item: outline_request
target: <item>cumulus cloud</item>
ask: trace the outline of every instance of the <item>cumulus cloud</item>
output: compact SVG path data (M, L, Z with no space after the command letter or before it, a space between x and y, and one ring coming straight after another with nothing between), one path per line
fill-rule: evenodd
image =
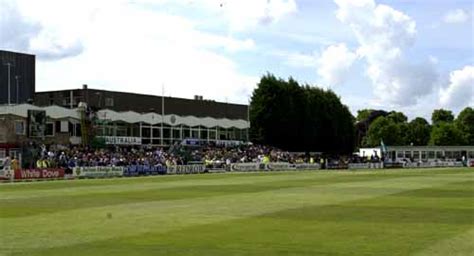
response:
M0 48L7 49L14 49L22 51L29 51L30 39L36 37L40 32L42 28L40 24L36 22L29 20L20 13L17 6L13 1L5 0L0 0Z
M213 15L213 20L222 19L223 23L225 23L231 31L242 31L254 28L259 25L269 25L277 22L287 15L297 11L297 7L296 0L133 0L133 4L157 5L161 6L170 5L176 5L180 7L191 8L198 10L207 12L209 15Z
M80 20L75 24L74 10L62 8L63 12L70 12L71 18L61 18L61 21L76 29L81 36L84 49L83 53L73 58L62 59L55 61L39 61L37 67L37 89L42 90L57 90L77 87L84 83L95 88L161 95L161 85L165 85L165 95L170 96L191 98L195 95L203 95L205 98L233 102L247 103L247 96L256 84L258 78L241 73L237 64L226 55L230 52L252 50L256 43L251 39L238 39L231 35L223 35L199 30L197 23L190 19L151 8L143 8L134 4L115 2L99 7L93 2L88 6L81 5L80 16L90 17L93 12L93 20ZM50 19L47 24L53 24L63 32L63 27L58 25L56 20ZM44 15L41 9L38 14L32 12L31 16ZM65 41L73 45L74 41ZM72 36L64 38L76 38ZM225 55L221 50L226 51Z
M210 9L215 11L227 21L231 30L240 31L252 28L258 25L267 25L277 22L287 15L297 11L297 5L295 0L223 0L219 1L211 0L206 0L202 1L194 1Z
M53 26L46 25L34 19L28 18L20 12L20 8L17 3L9 0L0 0L0 32L0 47L12 50L30 52L36 54L41 59L51 60L65 58L78 55L83 52L83 46L80 40L76 38L67 37Z
M350 51L345 44L341 43L336 45L332 45L326 48L322 53L320 57L317 61L318 67L317 72L329 86L340 85L346 80L353 62L355 61L357 57L356 54Z
M366 72L374 87L374 93L378 101L398 106L415 104L419 98L423 97L432 92L438 76L434 66L429 60L418 63L411 62L407 53L414 43L416 38L416 24L414 20L402 12L382 4L377 4L372 0L334 0L339 7L336 13L337 18L342 22L350 26L356 37L359 44L356 54L367 61L367 68Z
M449 85L445 88L441 88L439 94L440 105L447 107L458 109L468 106L474 106L474 66L465 66L464 68L450 72L450 81Z
M469 20L470 16L468 12L462 9L454 9L456 10L451 10L444 15L443 20L446 23L463 23Z

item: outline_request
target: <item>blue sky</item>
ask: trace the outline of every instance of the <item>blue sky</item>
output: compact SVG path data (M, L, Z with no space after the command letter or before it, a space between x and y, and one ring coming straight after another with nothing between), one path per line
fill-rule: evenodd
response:
M433 109L444 107L456 112L465 107L474 105L474 35L473 16L474 2L470 0L378 0L133 0L71 1L49 0L0 0L0 48L37 54L37 91L78 88L85 83L94 88L160 95L162 85L166 95L190 98L194 95L202 95L208 99L241 103L246 103L259 78L267 72L286 78L291 76L299 81L334 90L355 114L357 109L372 108L403 111L411 118L418 116L429 117Z

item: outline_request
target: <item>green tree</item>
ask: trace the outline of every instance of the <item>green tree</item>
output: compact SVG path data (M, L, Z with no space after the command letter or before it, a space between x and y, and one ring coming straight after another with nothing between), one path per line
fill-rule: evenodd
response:
M408 120L406 115L401 112L391 111L388 115L387 117L396 123L406 123L407 121Z
M452 112L453 111L441 109L436 109L438 110L434 110L432 114L432 124L435 125L436 125L442 122L447 122L449 123L453 121L454 120L454 116Z
M474 109L470 107L467 107L461 111L457 117L455 123L457 127L460 131L461 132L463 137L463 141L465 145L474 145Z
M357 113L356 121L358 121L358 122L366 120L374 110L372 109L361 109L363 110L358 110Z
M429 144L432 145L444 146L448 146L461 145L463 142L463 136L461 132L455 124L446 122L441 122L432 127Z
M285 149L295 151L352 152L354 145L354 120L348 108L341 103L337 95L329 91L307 85L301 86L292 78L286 81L269 74L262 77L253 93L250 106L250 116L251 126L250 135L253 142L275 146Z
M369 128L367 136L367 142L368 146L373 146L371 147L379 146L382 140L385 145L402 145L402 138L400 135L400 126L391 119L387 117L380 116L375 120L372 123Z
M416 146L423 146L428 144L430 138L431 128L428 122L424 118L418 117L410 121L407 125L407 129L404 131L402 131L402 134L405 134L405 144L409 145L412 143Z

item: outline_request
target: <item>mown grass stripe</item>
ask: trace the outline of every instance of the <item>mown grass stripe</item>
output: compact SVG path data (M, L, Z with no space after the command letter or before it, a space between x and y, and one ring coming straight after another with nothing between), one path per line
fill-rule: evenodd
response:
M472 173L465 173L456 175L442 175L438 177L414 176L392 178L388 179L342 183L303 187L277 189L269 191L241 194L235 194L202 198L186 199L140 203L132 203L103 207L94 207L34 216L11 219L1 219L2 236L0 245L8 252L65 246L127 236L131 236L153 232L167 232L193 226L252 217L258 215L284 210L314 205L327 205L377 197L411 190L445 185L454 182L461 182L467 179L472 179ZM348 193L350 188L378 189L373 193ZM105 218L109 212L114 216L110 219Z

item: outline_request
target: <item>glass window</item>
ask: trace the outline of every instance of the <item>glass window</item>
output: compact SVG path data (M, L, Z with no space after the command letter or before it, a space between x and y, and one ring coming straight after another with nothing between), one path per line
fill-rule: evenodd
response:
M209 132L209 139L211 140L215 140L216 138L216 130L214 129L210 129Z
M199 138L199 130L197 129L192 129L191 132L191 138L197 138L195 139Z
M452 159L453 157L453 155L451 151L445 151L445 157L448 159Z
M45 136L54 136L54 123L52 122L48 122L46 123Z
M453 158L459 159L463 156L461 156L461 152L459 151L454 151L453 154Z
M415 160L419 160L420 156L420 152L418 151L414 151L413 153L413 157Z
M469 151L468 157L470 158L474 158L474 151Z
M226 129L222 128L219 128L218 133L218 139L221 140L226 140L227 138L227 133Z
M158 138L162 137L160 135L160 128L155 128L154 126L153 131L153 136L154 138Z
M183 126L183 138L190 138L190 129L188 128L184 128Z
M411 151L405 151L405 158L408 158L406 159L411 158Z
M25 122L23 121L15 121L15 133L18 135L25 135Z
M421 153L422 159L427 159L427 152L426 151L422 151Z
M170 138L171 136L171 132L170 128L163 128L163 138Z
M180 139L181 137L181 130L178 128L173 128L172 132L173 134L173 138L176 139Z
M435 152L433 151L429 151L428 154L428 158L430 159L434 159L435 157Z
M207 140L208 138L208 133L207 129L201 129L200 132L200 139Z
M403 155L403 151L397 151L397 158L403 158L404 156Z
M443 157L443 152L441 151L437 151L436 154L436 158L438 158L438 159Z
M82 136L81 125L79 124L75 124L75 126L76 136L78 137Z
M142 127L142 137L145 138L150 138L151 136L151 132L150 127ZM143 143L146 144L148 143Z

